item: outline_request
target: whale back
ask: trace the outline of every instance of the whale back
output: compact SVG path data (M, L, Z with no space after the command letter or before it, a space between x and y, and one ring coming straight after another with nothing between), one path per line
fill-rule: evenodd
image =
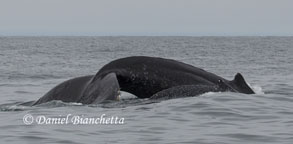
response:
M54 100L59 100L65 102L77 102L81 97L82 92L85 86L92 77L92 75L87 76L79 77L65 81L62 83L56 86L48 92L42 97L33 104L34 105L35 105L47 102Z
M151 97L149 98L152 100L160 100L177 98L186 97L191 97L198 96L205 93L210 92L221 92L226 90L221 88L223 87L219 85L203 85L199 84L201 85L184 85L176 86L166 89L163 90L155 94Z
M83 92L81 98L78 102L85 104L96 104L104 102L110 100L118 100L119 94L119 84L115 73L111 73L101 76L102 75L97 75L90 80Z
M236 74L234 80L230 81L210 72L208 72L200 68L181 62L175 60L155 57L139 56L134 56L132 57L122 58L113 61L105 65L98 71L97 75L103 75L112 72L116 74L121 90L128 92L140 98L149 98L153 95L158 92L175 86L186 85L209 85L211 86L219 84L219 79L222 83L220 86L227 91L237 92L249 94L253 94L254 93L250 87L247 84L241 74Z

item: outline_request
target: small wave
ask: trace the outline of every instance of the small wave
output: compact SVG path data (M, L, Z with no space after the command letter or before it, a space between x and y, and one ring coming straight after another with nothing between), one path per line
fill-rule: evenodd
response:
M148 104L156 103L156 101L154 101L147 99L130 98L126 99L121 99L118 101L112 101L104 102L100 104L92 104L88 106L93 107L111 108L123 108L131 106L145 105Z
M70 103L59 101L61 100L54 100L52 101L51 101L34 106L37 107L47 107L45 108L59 107L74 106L80 106L84 105L81 103L71 102Z
M33 107L29 106L35 101L31 101L27 102L18 102L3 104L0 105L0 111L23 111L31 109Z
M28 76L28 78L33 79L59 79L63 77L59 76L46 74L41 74L43 75L36 75Z
M2 83L1 82L0 87L25 87L23 86L34 87L39 85L28 83L21 84L19 83Z
M40 104L36 106L32 106L32 105L35 101L22 102L18 102L3 104L0 105L0 111L24 111L33 109L38 107L41 108L52 108L59 107L76 106L81 106L84 104L78 103L74 103L76 102L70 103L68 103L56 100L54 100L49 102L41 104Z
M32 94L32 92L24 91L20 90L18 91L14 91L15 93L22 94Z
M82 106L96 107L105 108L122 108L130 106L142 105L146 104L155 103L151 101L149 101L146 99L128 98L130 99L123 99L119 101L109 101L99 104L95 104L85 105L81 103L72 102L68 103L69 102L63 102L59 100L55 100L44 103L34 106L32 106L35 101L23 102L17 102L2 104L0 106L0 111L24 111L33 109L38 108L54 108L63 107Z

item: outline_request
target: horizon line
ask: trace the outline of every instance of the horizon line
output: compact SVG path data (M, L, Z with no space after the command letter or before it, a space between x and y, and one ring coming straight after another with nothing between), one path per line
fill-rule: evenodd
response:
M0 35L0 37L293 37L293 35Z
M293 34L287 33L278 33L280 34L274 33L253 33L255 34L249 33L199 33L194 33L176 32L172 32L150 33L139 32L135 33L111 33L113 32L105 33L98 33L92 32L94 33L84 32L63 32L57 33L59 32L53 33L46 33L48 32L40 33L39 32L33 33L23 33L15 32L17 33L12 32L12 33L7 32L1 33L0 31L0 37L52 37L71 37L69 36L75 37L82 36L86 37L90 36L97 37L108 37L106 36L112 37L110 36L116 37L120 37L126 36L124 37L130 36L128 37L135 36L174 36L201 37L250 37L275 37L273 36L280 37L289 37L293 36Z

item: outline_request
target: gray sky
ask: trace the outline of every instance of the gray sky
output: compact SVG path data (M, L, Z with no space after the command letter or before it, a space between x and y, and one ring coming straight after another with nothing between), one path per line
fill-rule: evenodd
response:
M293 0L0 0L0 35L193 35L197 36L218 35L293 35Z

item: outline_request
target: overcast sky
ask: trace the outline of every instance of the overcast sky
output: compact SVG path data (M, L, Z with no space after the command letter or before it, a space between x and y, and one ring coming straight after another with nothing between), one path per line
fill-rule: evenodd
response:
M0 0L0 35L193 35L197 36L222 35L293 35L293 0Z

